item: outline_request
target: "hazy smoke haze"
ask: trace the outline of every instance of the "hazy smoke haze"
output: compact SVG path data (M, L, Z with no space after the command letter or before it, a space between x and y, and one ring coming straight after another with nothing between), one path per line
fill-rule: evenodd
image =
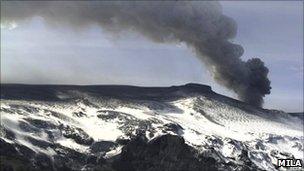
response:
M50 26L60 26L64 25L80 30L91 24L98 24L109 33L114 34L122 34L122 31L132 31L137 32L155 42L164 43L185 43L196 52L198 58L204 62L213 75L214 79L220 84L235 92L241 100L257 106L261 106L265 95L270 93L270 80L267 78L268 70L260 59L254 58L244 62L240 58L244 51L241 46L230 41L237 34L237 25L234 20L222 14L220 3L207 1L201 2L172 1L168 2L152 2L148 1L142 2L138 1L122 2L80 1L67 1L63 2L57 1L28 1L24 2L20 1L3 1L1 7L1 22L7 23L30 19L35 16L42 16Z

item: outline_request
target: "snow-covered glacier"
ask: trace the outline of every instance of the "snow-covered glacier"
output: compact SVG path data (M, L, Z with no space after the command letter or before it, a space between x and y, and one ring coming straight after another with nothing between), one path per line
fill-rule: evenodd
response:
M194 84L188 84L183 86L161 87L105 86L34 85L1 84L1 170L10 169L17 170L21 168L29 170L173 170L284 170L288 168L277 167L277 159L301 159L303 164L303 145L304 141L303 130L303 118L280 111L258 108L213 92L209 86Z

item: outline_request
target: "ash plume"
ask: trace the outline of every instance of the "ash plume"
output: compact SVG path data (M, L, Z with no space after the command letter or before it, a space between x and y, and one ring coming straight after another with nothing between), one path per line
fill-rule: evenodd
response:
M270 80L267 78L268 70L260 59L256 58L245 61L240 59L244 51L241 46L230 41L237 34L237 25L233 19L223 15L221 7L218 2L210 1L195 2L189 1L130 1L114 2L104 1L67 1L63 2L55 1L2 1L1 10L1 22L4 23L29 19L35 16L40 16L44 18L46 22L52 26L63 25L67 25L77 29L85 27L91 24L98 24L105 30L113 34L124 33L121 31L133 31L139 33L153 41L161 43L185 43L196 52L197 57L203 61L211 72L215 80L220 84L233 91L238 95L239 99L256 106L261 106L265 95L270 93Z

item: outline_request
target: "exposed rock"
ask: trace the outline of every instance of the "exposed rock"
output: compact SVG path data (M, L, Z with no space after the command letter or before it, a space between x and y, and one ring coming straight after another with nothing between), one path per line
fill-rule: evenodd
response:
M93 139L86 133L81 129L79 128L74 128L70 126L66 126L62 124L59 127L60 131L61 129L62 134L64 137L73 139L76 142L80 144L89 145L91 145L93 143Z
M211 159L202 160L198 160L195 156L194 150L190 146L186 145L184 139L181 137L168 134L154 139L148 142L146 139L141 136L137 137L124 146L120 155L112 164L113 168L119 171L138 170L138 171L145 170L186 170L191 171L208 170L217 170L215 167L215 163L211 161Z
M114 148L117 144L111 141L97 141L99 142L94 142L90 147L92 153L97 153L110 151L111 148Z

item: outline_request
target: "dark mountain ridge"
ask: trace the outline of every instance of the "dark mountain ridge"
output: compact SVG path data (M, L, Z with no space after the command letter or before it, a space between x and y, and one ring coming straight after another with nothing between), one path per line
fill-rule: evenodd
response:
M125 100L154 100L159 101L174 100L179 99L185 97L193 96L202 94L206 96L211 98L215 98L220 101L227 103L233 106L239 107L249 112L259 110L263 112L267 112L284 113L283 111L264 109L259 107L254 107L244 102L214 92L210 86L194 83L190 83L178 86L162 87L146 87L126 85L68 85L52 84L48 85L42 84L0 84L1 88L1 99L12 100L26 100L33 101L37 100L48 101L62 101L73 98L79 98L76 94L72 93L76 91L79 92L86 93L93 97L104 97L115 98ZM64 98L59 97L60 94L66 94L70 92L71 93ZM297 113L296 115L292 114L292 116L298 116L303 117Z
M61 100L57 96L57 92L72 91L79 91L87 93L94 96L106 96L118 98L150 99L157 98L173 98L179 96L181 96L180 92L187 93L214 93L211 89L211 87L206 85L196 84L191 83L182 86L160 87L143 87L123 85L40 85L18 84L1 84L1 99L13 99L36 100L47 100L51 101L56 100Z

